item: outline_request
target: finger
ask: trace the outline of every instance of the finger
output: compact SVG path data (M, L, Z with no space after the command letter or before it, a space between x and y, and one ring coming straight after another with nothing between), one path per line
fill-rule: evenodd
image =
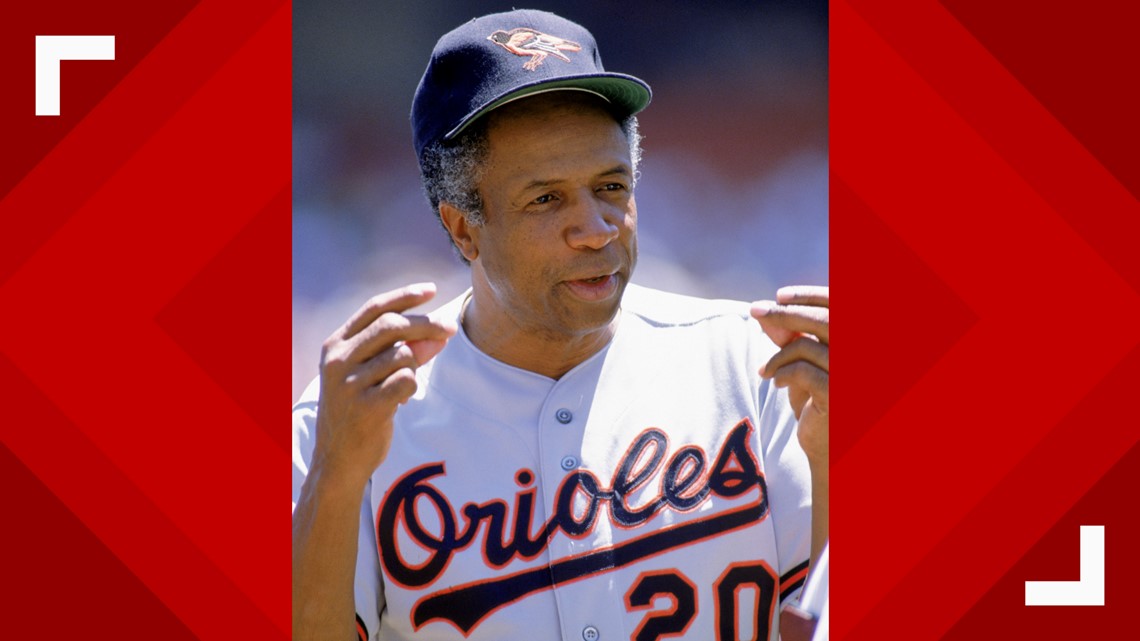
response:
M456 333L457 327L454 320L446 320L420 315L404 315L394 312L385 312L357 334L346 342L344 347L353 354L346 360L357 363L362 362L371 358L400 341L407 342L423 340L446 340Z
M815 340L805 337L799 337L792 341L774 355L760 369L760 375L768 379L772 375L765 372L775 372L778 368L798 360L805 361L812 364L826 372L829 372L829 347Z
M752 316L758 320L765 332L781 347L788 343L799 334L813 335L825 344L829 342L829 308L795 305L780 305L770 301L763 300L754 302L751 309Z
M776 299L778 303L789 305L801 305L825 307L829 307L829 286L787 286L777 290Z
M389 312L401 312L426 302L433 298L436 292L436 284L429 282L411 284L405 287L376 295L364 304L342 327L340 331L340 338L348 339L360 332L383 314Z
M828 458L829 442L829 430L827 424L827 410L821 411L815 400L811 398L801 410L797 419L799 423L797 434L801 447L808 456L810 462L813 458L826 464ZM822 424L819 419L823 419Z
M766 301L757 301L752 304L751 311L751 315L760 322L760 325L765 334L778 346L783 347L799 336L799 334L776 324L763 322L763 318L767 316L777 306L774 302L765 300Z
M416 363L420 366L424 365L437 355L443 349L447 342L447 339L422 339L418 340L409 341L405 344L412 350Z
M795 418L799 420L802 415L803 411L811 397L807 391L797 387L791 387L788 392L789 396L789 403L793 410Z
M412 368L405 367L397 370L387 377L378 385L372 387L370 393L374 395L380 400L384 402L403 404L414 395L418 387L414 372Z
M349 381L365 386L371 386L379 384L394 372L403 368L414 370L431 360L445 347L447 340L424 339L394 345L360 365L349 377Z
M399 370L406 369L413 371L418 367L413 348L402 343L384 350L370 359L354 367L345 379L347 383L360 387L369 387L382 384L385 380Z
M803 361L798 361L782 366L773 372L773 383L780 388L789 387L789 393L796 389L800 393L807 393L811 398L814 404L821 412L826 413L829 399L828 392L829 374L810 364Z

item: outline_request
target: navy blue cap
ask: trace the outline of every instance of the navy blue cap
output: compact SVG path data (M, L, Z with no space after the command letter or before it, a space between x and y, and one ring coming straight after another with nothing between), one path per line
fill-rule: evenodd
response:
M650 102L651 92L648 84L633 76L605 71L593 36L584 27L548 12L533 10L515 10L476 18L446 34L438 41L414 97L411 117L416 154L421 158L425 148L438 141L451 140L482 115L510 101L536 93L554 90L582 90L594 93L609 101L616 114L630 115L642 110Z

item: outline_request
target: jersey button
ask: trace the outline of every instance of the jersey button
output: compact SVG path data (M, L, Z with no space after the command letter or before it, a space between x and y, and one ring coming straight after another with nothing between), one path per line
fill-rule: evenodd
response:
M577 458L573 456L568 455L561 458L561 465L562 469L568 471L578 467L579 462Z
M558 422L562 424L569 424L573 419L573 415L570 410L565 408L561 408L556 411L555 417Z
M593 626L588 626L583 629L582 636L585 641L596 641L600 638L600 634L597 628Z

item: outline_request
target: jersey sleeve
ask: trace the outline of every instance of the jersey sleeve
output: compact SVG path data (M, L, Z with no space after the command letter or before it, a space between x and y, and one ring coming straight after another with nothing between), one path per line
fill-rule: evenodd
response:
M757 376L756 397L763 462L769 496L769 509L774 526L780 569L780 602L798 596L807 575L811 549L811 476L807 458L798 441L796 419L788 398L787 390L777 388L770 380L761 380ZM778 349L760 332L762 342L759 363L763 364Z
M380 615L385 605L375 532L372 526L371 491L370 480L361 499L356 568L354 583L356 619L356 627L359 641L379 639ZM292 456L293 462L292 501L294 510L309 470L315 437L317 407L318 381L314 380L305 391L293 408Z
M825 619L828 615L829 605L829 546L825 546L818 561L818 565L813 572L801 596L801 608L811 613L821 622L825 639L827 635ZM820 637L818 628L813 641L817 641Z

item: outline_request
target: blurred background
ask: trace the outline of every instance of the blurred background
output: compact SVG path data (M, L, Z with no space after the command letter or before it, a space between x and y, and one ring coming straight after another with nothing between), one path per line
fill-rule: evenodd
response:
M435 43L444 33L475 16L520 7L550 10L587 27L598 41L605 69L636 75L651 84L653 103L639 117L645 152L637 191L640 257L632 282L689 295L746 300L772 297L782 284L828 284L828 126L827 5L826 1L760 0L597 0L514 2L294 0L293 241L293 399L316 374L321 342L371 295L419 280L438 283L440 305L469 287L469 270L456 258L422 193L408 118L412 96Z

